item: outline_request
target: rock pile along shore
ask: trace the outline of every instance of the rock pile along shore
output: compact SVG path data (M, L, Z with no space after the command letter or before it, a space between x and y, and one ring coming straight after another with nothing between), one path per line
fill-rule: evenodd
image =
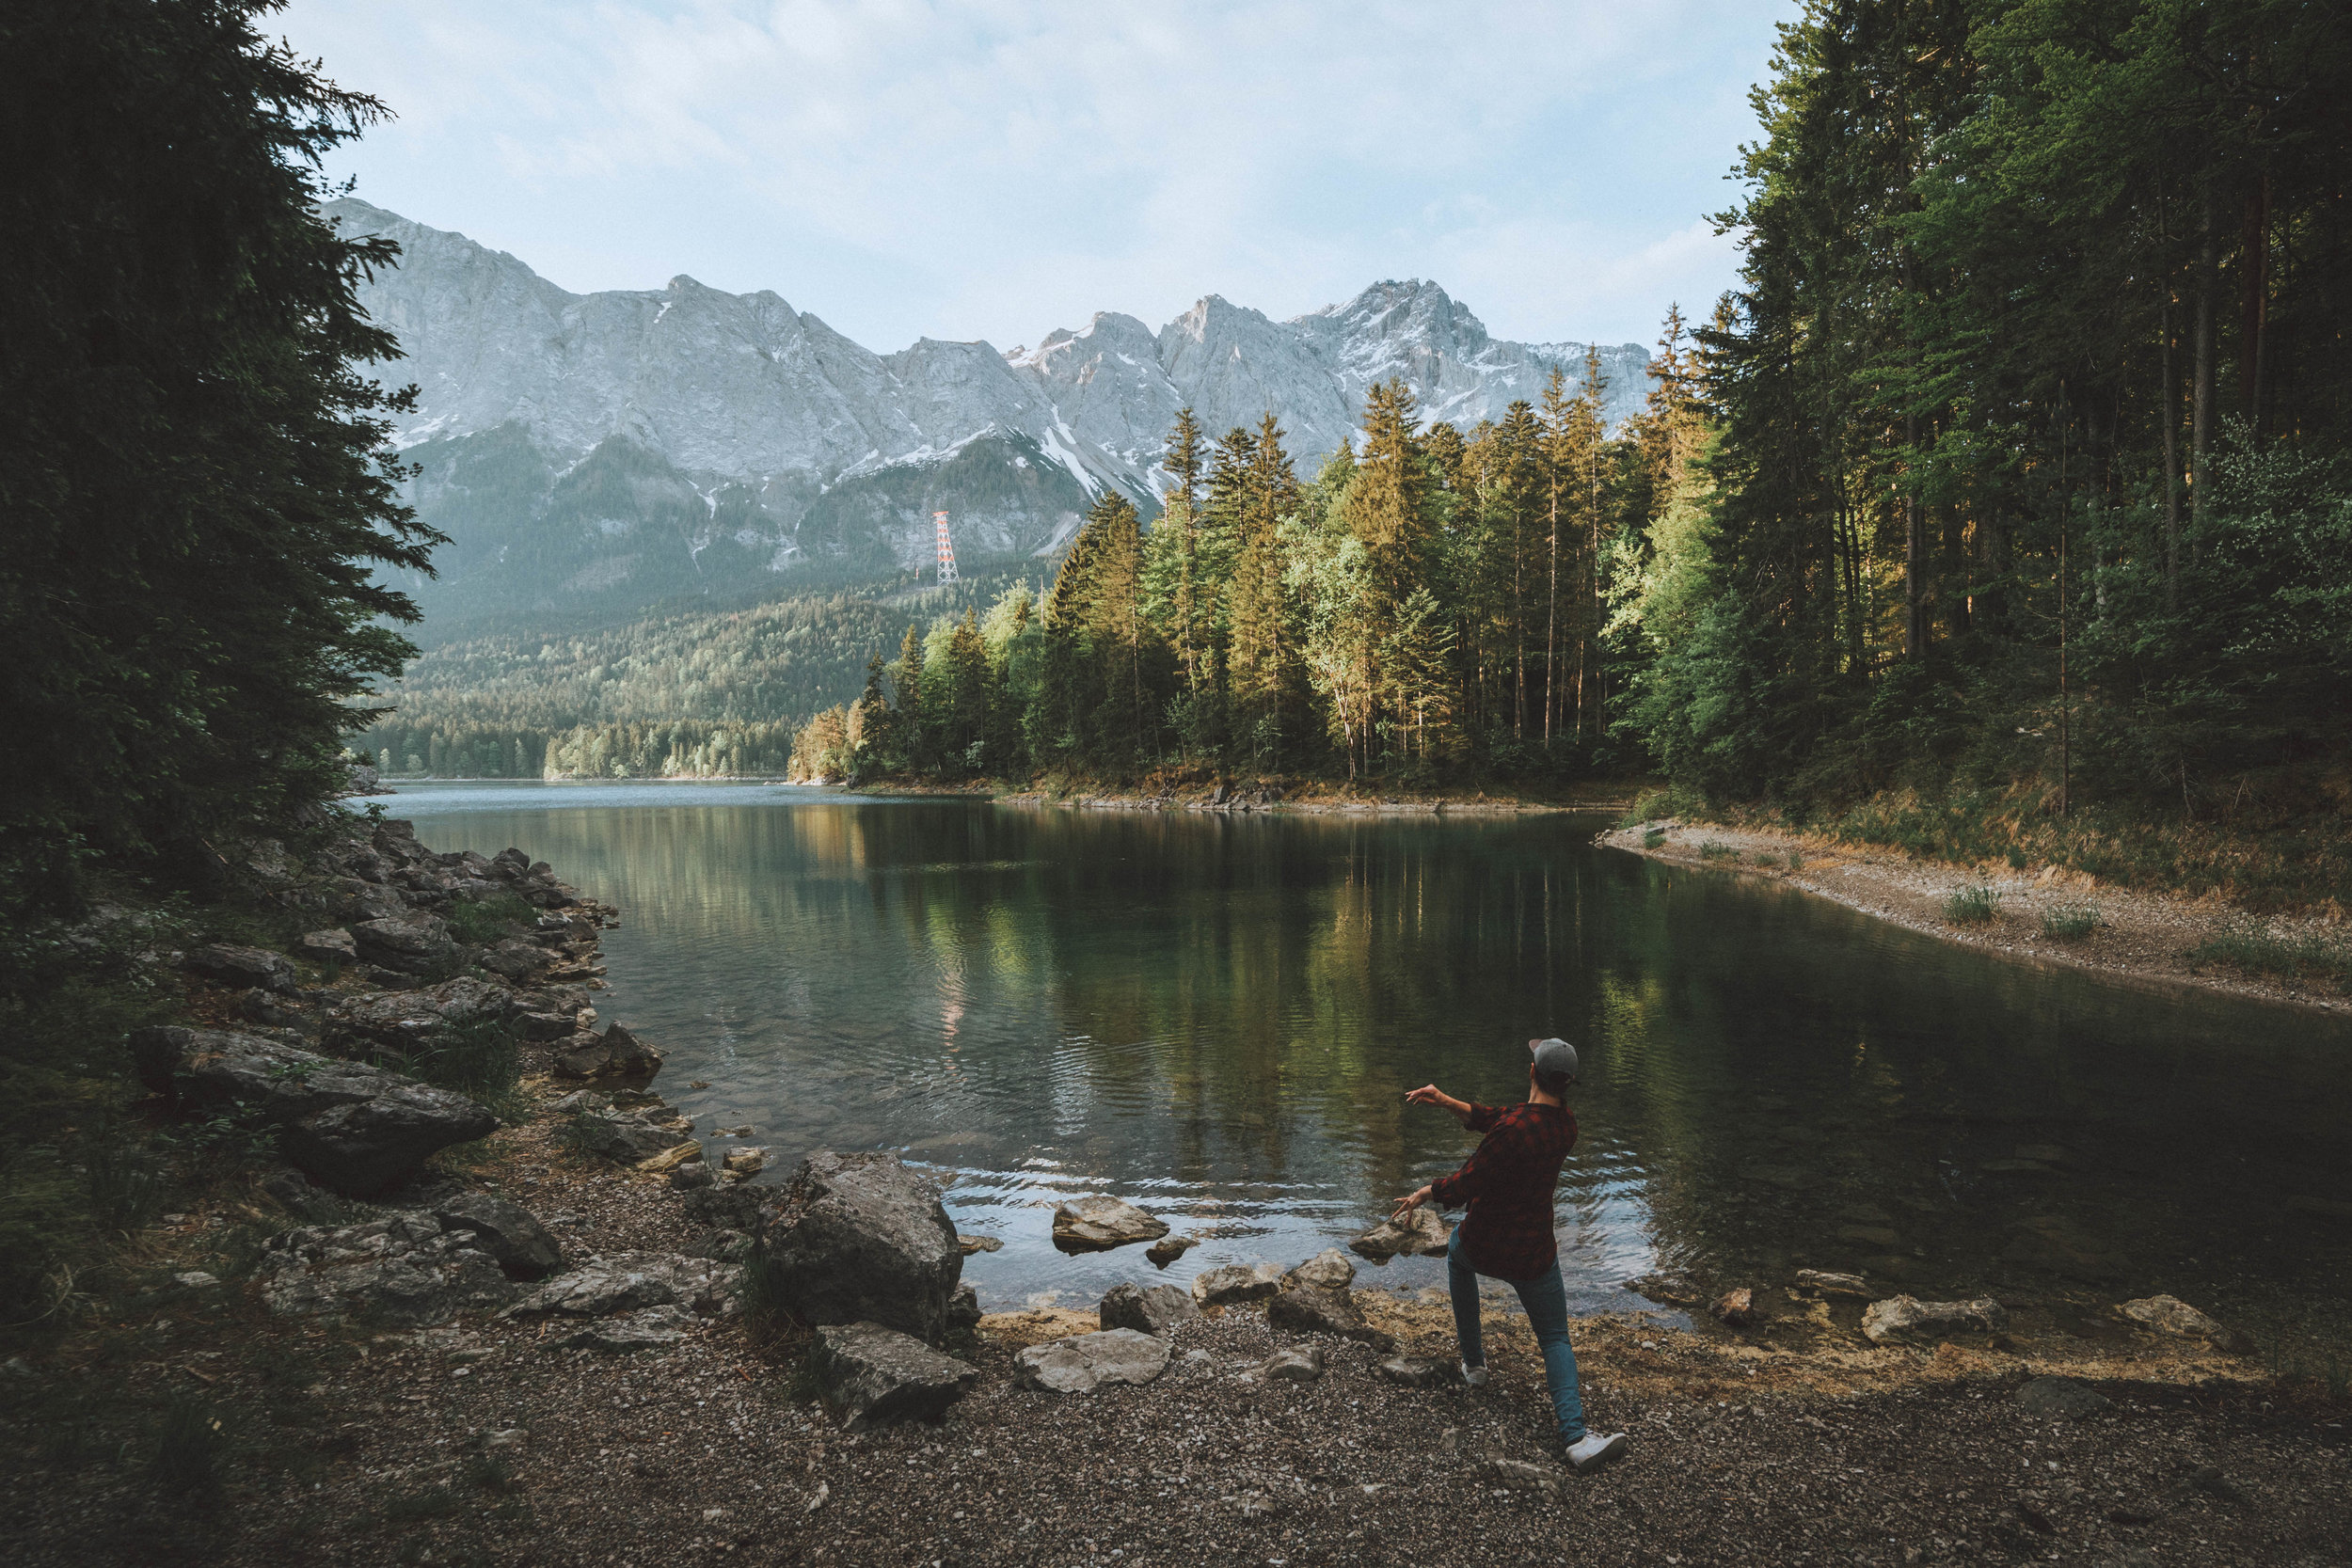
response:
M164 1101L205 1116L240 1106L269 1130L287 1164L236 1201L285 1212L246 1276L178 1267L136 1374L195 1388L245 1424L295 1433L314 1492L262 1467L233 1482L239 1506L169 1523L176 1543L213 1560L675 1561L746 1553L812 1562L1116 1560L1457 1560L1465 1531L1508 1560L1571 1555L1792 1561L1799 1553L1907 1563L2021 1555L2045 1540L2108 1554L2162 1545L2168 1560L2310 1560L2345 1516L2346 1481L2324 1448L2283 1434L2221 1323L2169 1296L2117 1304L2089 1340L2000 1299L1920 1303L1856 1275L1806 1272L1727 1292L1701 1336L1635 1316L1577 1325L1592 1418L1635 1433L1635 1459L1597 1478L1573 1478L1551 1444L1539 1365L1521 1323L1490 1323L1491 1388L1461 1386L1445 1307L1362 1288L1348 1252L1216 1264L1180 1284L1151 1277L1198 1242L1114 1196L1034 1213L1070 1251L1136 1247L1137 1274L1087 1312L1048 1307L984 1316L961 1262L987 1239L958 1236L933 1180L884 1150L814 1150L778 1173L756 1148L711 1158L692 1122L652 1091L660 1051L596 1017L600 932L615 916L521 856L431 855L401 823L374 823L306 867L268 859L272 894L316 919L292 953L213 947L182 959L201 983L187 1022L139 1037L140 1069ZM24 1366L0 1426L29 1458L0 1520L27 1563L152 1560L87 1522L152 1513L133 1472L48 1466L49 1433L101 1370ZM479 1101L403 1071L492 1035L522 1053L521 1090ZM1443 1252L1447 1228L1426 1210L1349 1243L1359 1259Z

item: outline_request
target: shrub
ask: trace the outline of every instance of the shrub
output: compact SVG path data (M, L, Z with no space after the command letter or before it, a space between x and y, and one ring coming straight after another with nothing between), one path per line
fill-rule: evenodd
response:
M1990 924L1994 919L2001 894L1986 884L1959 889L1944 899L1943 915L1947 921L1955 925Z
M2103 922L2100 911L2095 904L2084 902L2055 905L2043 910L2040 917L2041 931L2045 937L2061 942L2080 941L2090 937Z
M537 911L518 895L509 892L501 892L482 900L453 900L444 914L451 937L462 943L474 946L489 946L510 936L516 927L527 927L536 920Z
M1646 850L1655 850L1665 845L1667 834L1663 829L1651 828L1645 832L1642 840L1643 847Z
M485 1019L451 1027L435 1045L386 1059L385 1065L419 1081L462 1093L485 1106L510 1125L527 1118L532 1106L518 1089L521 1067L519 1041L513 1027L501 1020Z
M1793 871L1802 870L1804 863L1803 854L1800 850L1792 848L1788 851L1786 858L1788 870Z
M173 1396L160 1421L148 1466L150 1475L165 1489L184 1493L209 1491L217 1485L219 1462L224 1446L223 1423L216 1412L192 1395L181 1394Z
M2291 939L2280 938L2254 921L2235 921L2183 956L2192 971L2208 964L2223 964L2249 974L2275 975L2292 979L2325 979L2342 990L2352 990L2352 951L2313 934Z
M1740 849L1709 839L1700 846L1700 857L1705 861L1726 860L1737 862L1741 858Z

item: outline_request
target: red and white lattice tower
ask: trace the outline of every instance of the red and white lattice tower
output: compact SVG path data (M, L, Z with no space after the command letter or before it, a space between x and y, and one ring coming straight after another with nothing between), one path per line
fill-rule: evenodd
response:
M948 526L948 514L945 511L934 512L934 521L936 532L938 569L938 582L942 585L959 580Z

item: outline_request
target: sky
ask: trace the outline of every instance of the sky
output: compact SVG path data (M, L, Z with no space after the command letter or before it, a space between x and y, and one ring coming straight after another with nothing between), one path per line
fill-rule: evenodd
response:
M1015 347L1115 309L1157 327L1211 293L1281 320L1346 299L1380 278L1433 278L1505 340L1650 342L1670 302L1702 319L1737 274L1737 240L1708 221L1739 196L1725 175L1756 124L1748 100L1791 4L1747 0L1444 4L1039 0L647 3L644 0L293 0L273 29L342 86L379 96L397 117L334 154L327 172L365 200L515 255L565 290L658 288L680 273L733 293L770 289L879 353L927 336Z

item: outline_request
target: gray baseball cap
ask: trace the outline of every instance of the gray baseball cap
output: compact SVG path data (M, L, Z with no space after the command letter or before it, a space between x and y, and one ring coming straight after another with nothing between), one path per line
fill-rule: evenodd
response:
M1529 1044L1534 1068L1538 1073L1547 1076L1564 1074L1573 1080L1579 1071L1579 1058L1576 1049L1563 1038L1551 1037L1531 1040Z

